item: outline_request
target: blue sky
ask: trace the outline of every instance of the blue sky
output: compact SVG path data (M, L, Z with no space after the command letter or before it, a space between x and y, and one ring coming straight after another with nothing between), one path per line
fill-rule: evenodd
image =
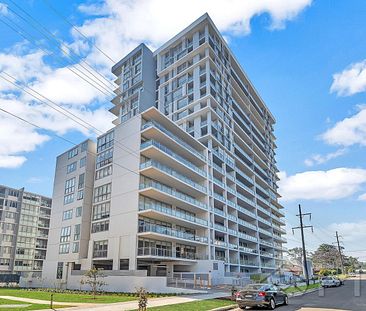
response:
M175 10L158 0L111 1L38 1L21 1L21 7L39 21L77 55L81 56L110 79L109 69L112 63L97 51L90 43L79 36L67 23L52 12L46 4L50 3L116 61L143 40L154 49L207 10L227 39L231 48L261 95L277 119L276 134L278 141L277 159L282 178L280 185L289 227L297 225L297 204L301 203L305 211L313 213L314 234L307 233L310 248L314 249L321 242L332 242L335 230L339 231L348 250L364 250L363 240L366 236L366 195L366 166L364 162L366 139L366 112L365 105L366 78L365 1L346 1L293 0L271 1L233 1L228 8L228 1L186 1L184 5L177 1ZM17 114L45 129L24 128L23 124L0 112L0 179L0 183L19 188L25 186L27 190L51 195L56 156L72 145L52 136L56 134L76 142L94 135L73 122L15 89L0 79L0 107ZM60 45L53 45L16 15L23 13L9 0L0 0L0 20L26 27L37 39L32 45L0 22L0 68L83 118L92 121L103 131L109 127L111 118L106 111L110 106L107 98L65 69L65 63L71 61L57 49ZM289 247L298 245L301 237L289 235ZM366 260L366 252L349 252ZM45 57L41 49L55 53ZM143 11L151 12L148 16Z

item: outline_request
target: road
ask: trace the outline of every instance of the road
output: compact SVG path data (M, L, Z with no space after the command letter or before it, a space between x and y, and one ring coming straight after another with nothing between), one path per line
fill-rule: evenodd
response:
M305 294L301 296L289 298L289 306L278 306L275 310L282 311L331 311L331 310L338 311L348 310L357 311L366 311L366 279L361 280L359 279L350 279L345 281L345 285L340 287L321 289L312 293ZM264 310L259 308L253 308L250 310Z

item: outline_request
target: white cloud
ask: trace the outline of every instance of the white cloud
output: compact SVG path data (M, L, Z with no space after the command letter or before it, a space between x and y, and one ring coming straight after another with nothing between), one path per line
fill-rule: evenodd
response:
M366 261L366 253L364 249L364 242L366 239L366 229L365 231L366 224L366 220L361 220L357 222L347 222L333 223L328 226L328 229L333 232L338 231L342 238L341 239L344 244L345 248L345 254L351 256L356 257L360 257L360 260Z
M366 193L365 193L363 194L362 194L358 196L358 200L365 201L366 201Z
M207 11L229 41L231 35L243 35L250 33L250 19L261 14L269 14L271 18L271 29L282 28L286 22L292 20L304 9L311 4L312 0L230 0L226 1L212 0L193 0L168 2L161 0L105 0L96 5L82 5L78 8L88 16L79 28L83 33L115 60L119 59L141 42L145 42L153 48L157 46L174 35ZM8 73L19 81L29 86L102 131L109 129L114 118L106 109L110 99L69 70L78 68L85 72L79 65L88 66L84 63L74 61L67 67L56 63L57 59L52 55L40 50L30 50L28 43L20 42L12 47L0 53L0 70ZM91 132L47 106L34 100L31 96L0 78L0 103L1 107L43 128L47 132L41 132L37 129L0 112L0 167L19 167L26 161L25 153L31 152L51 138L50 132L62 135L71 131L78 131L89 137ZM76 53L103 74L111 78L110 68L112 64L102 54L74 29L70 29L72 36L71 42L65 42L63 38L58 37L67 47L67 53L59 53L56 57L62 57L63 63L74 60L70 53ZM6 6L0 2L0 14L7 14ZM107 88L111 89L115 87L110 84Z
M5 3L1 3L0 1L0 15L7 15L9 14L7 6Z
M341 72L333 75L333 82L330 91L335 93L339 96L349 96L358 93L366 91L366 60L356 63L352 64L345 69Z
M308 167L313 166L318 164L322 164L327 162L332 159L339 157L343 155L347 152L347 149L345 148L341 148L343 149L339 149L334 152L323 155L319 154L315 154L308 158L304 161L305 165L310 166Z
M366 170L362 169L344 168L338 168L325 171L308 171L289 176L284 171L279 174L280 179L279 184L279 192L282 196L282 201L303 200L333 200L345 198L351 196L361 189L361 186L366 183Z
M180 31L207 11L219 29L227 35L242 35L250 33L250 20L255 16L267 13L271 16L271 29L278 29L283 28L286 22L294 19L302 10L311 5L312 0L249 0L245 1L239 0L192 0L167 2L163 0L106 0L98 5L93 4L89 5L85 4L80 6L79 10L94 17L87 21L79 28L86 36L91 38L110 55L113 59L117 60L132 48L142 41L146 42L153 46L157 46ZM99 63L107 60L94 48L89 58ZM75 38L83 40L74 30Z
M327 143L333 145L352 146L350 145L358 144L364 146L366 145L366 106L360 106L360 111L356 114L350 117L338 122L331 128L321 135L321 139L322 139Z

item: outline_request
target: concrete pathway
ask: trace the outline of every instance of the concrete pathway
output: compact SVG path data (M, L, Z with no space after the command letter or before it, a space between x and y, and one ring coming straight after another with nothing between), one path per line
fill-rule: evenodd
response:
M0 296L0 298L10 300L19 301L28 303L39 304L50 304L50 301L48 300L44 300L27 298L11 296ZM68 302L55 302L54 300L53 304L55 305L70 306L93 306L97 304L86 303Z
M210 299L218 298L228 296L228 292L218 292L214 293L195 295L164 297L160 298L154 298L148 299L148 307L155 307L169 305L177 304L196 301ZM131 301L127 302L123 302L106 304L102 304L90 306L80 306L73 308L63 308L62 311L71 310L79 310L102 311L119 311L134 310L138 308L137 301Z
M0 309L7 309L5 310L16 308L25 308L31 306L31 304L3 304L5 305L0 305Z

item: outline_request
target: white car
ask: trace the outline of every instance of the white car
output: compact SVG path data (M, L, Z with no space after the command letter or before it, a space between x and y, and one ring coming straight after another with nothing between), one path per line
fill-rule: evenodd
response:
M330 276L326 276L328 277L323 277L321 280L321 286L324 287L336 287L341 285L341 281L337 278Z

